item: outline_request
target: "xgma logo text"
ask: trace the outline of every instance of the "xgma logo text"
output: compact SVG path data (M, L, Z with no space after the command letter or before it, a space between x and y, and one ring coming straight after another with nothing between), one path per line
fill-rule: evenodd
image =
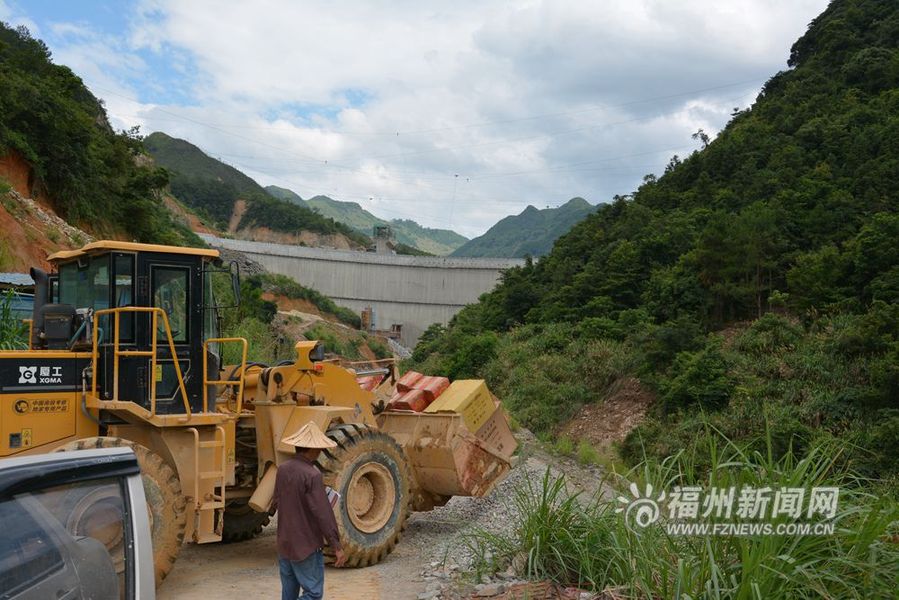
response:
M61 367L19 366L20 375L18 382L21 384L57 384L62 383L62 376Z

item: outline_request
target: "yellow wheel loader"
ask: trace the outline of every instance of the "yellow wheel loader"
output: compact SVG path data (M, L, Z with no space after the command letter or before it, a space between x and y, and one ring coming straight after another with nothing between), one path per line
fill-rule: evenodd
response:
M508 473L515 445L506 417L482 381L455 381L423 410L408 410L408 404L389 402L399 393L392 367L357 371L325 359L323 345L312 340L295 343L296 359L271 366L247 362L247 340L220 337L212 280L216 273L230 274L235 295L239 294L239 272L222 264L217 251L99 240L78 250L57 252L49 257L54 273L31 269L36 286L29 350L0 352L0 457L87 448L132 447L140 463L149 508L157 584L169 573L184 540L200 543L249 539L266 525L277 466L292 455L294 449L281 441L312 420L339 445L318 460L326 484L341 495L334 508L349 566L365 566L383 559L398 542L409 512L441 506L453 495L485 495ZM77 532L91 527L92 508L104 498L71 498L70 528ZM222 347L236 344L241 364L222 365Z

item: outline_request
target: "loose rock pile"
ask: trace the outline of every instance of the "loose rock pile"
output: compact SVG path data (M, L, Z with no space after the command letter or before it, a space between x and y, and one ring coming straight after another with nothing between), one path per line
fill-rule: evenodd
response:
M412 516L402 543L411 545L427 559L419 575L427 584L426 590L418 595L418 600L459 600L473 598L487 598L508 600L527 597L532 600L540 598L580 600L597 597L592 593L579 590L563 590L546 582L529 582L525 577L527 560L525 556L518 557L499 572L481 576L480 580L474 580L475 553L470 536L474 531L481 530L497 534L511 534L516 524L517 510L512 501L515 491L525 484L529 478L537 486L548 466L555 475L562 472L556 460L549 461L530 450L534 444L533 437L526 431L515 434L525 446L520 462L487 498L453 498L445 506L426 513L417 513ZM544 585L545 589L542 593L530 587Z
M244 277L263 274L266 269L260 264L247 257L244 253L237 251L219 247L217 249L223 262L227 264L233 261L239 265L241 276Z

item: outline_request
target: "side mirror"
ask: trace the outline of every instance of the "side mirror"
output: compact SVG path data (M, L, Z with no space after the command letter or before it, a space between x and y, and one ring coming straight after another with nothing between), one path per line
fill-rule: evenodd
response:
M229 269L231 276L232 289L235 300L235 304L239 307L241 302L240 269L239 264L235 261L231 261L229 265Z

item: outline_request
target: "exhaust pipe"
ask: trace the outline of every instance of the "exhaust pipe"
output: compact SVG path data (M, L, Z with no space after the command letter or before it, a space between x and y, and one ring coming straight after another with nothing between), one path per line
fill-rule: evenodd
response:
M35 283L35 289L32 316L32 336L30 342L32 348L39 348L41 339L40 337L44 327L43 317L41 311L42 307L48 303L49 289L49 283L47 273L41 269L33 267L30 270L30 275Z

